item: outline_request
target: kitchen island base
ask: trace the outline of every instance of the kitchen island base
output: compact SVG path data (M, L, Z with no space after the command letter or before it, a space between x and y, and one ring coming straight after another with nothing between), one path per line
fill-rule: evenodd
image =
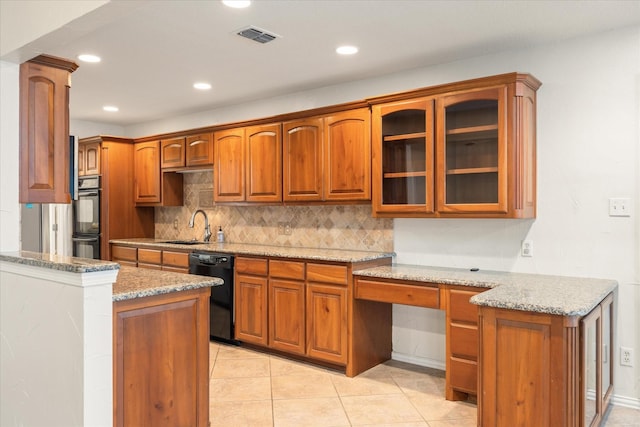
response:
M209 305L210 287L182 291L113 302L114 360L113 364L114 380L114 426L180 426L207 427L209 423Z

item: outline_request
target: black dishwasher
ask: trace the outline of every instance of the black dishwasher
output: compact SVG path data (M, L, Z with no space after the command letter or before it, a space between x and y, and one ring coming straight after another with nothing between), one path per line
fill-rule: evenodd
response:
M223 279L224 284L220 286L213 286L211 289L210 306L210 336L212 340L220 341L234 344L238 344L234 339L234 294L233 290L234 262L233 255L217 253L193 251L189 257L189 273Z

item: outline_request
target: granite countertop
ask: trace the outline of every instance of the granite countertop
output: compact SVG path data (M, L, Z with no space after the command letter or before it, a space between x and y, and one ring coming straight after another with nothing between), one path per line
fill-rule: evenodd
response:
M74 257L27 251L17 251L15 252L8 252L0 253L0 261L4 261L12 263L33 266L74 273L83 273L112 270L116 270L120 268L119 264L115 262L91 259Z
M611 292L617 288L618 284L616 280L545 275L483 270L473 271L467 269L406 265L401 265L384 266L354 271L355 276L404 280L429 283L487 288L491 289L472 297L471 302L477 305L567 316L585 316Z
M133 267L121 266L116 282L113 286L113 301L119 301L168 293L213 286L219 286L224 283L222 279L212 277L179 273Z
M130 239L120 239L110 240L110 243L143 247L147 246L151 248L206 251L242 255L247 255L316 260L336 262L349 262L353 263L393 257L394 253L385 252L363 251L332 249L290 247L267 245L211 242L192 245L174 244L166 243L170 239L135 238Z

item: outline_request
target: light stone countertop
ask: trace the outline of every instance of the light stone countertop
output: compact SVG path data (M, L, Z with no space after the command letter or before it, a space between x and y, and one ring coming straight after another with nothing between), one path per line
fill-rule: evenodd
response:
M138 238L110 240L110 243L160 249L173 249L206 251L242 255L246 255L300 259L318 260L334 262L348 262L353 263L393 257L395 253L383 252L333 249L311 248L277 246L252 244L224 243L211 242L188 245L166 243L170 239Z
M490 289L471 298L471 302L477 305L566 316L585 316L611 292L617 289L618 284L615 280L546 275L483 270L475 271L468 269L407 265L384 266L354 271L355 276L413 281L436 284L455 285L486 288Z
M123 266L115 262L65 256L25 251L0 253L0 261L74 273L87 273L112 270L119 270L116 281L113 285L112 296L112 301L118 301L206 287L223 285L223 280L219 278Z
M213 286L219 286L224 283L223 279L212 277L171 272L133 267L121 266L116 282L113 286L113 301L120 301L187 290Z
M83 273L112 270L116 270L120 268L119 264L115 262L91 259L74 257L27 251L17 251L15 252L6 252L0 253L0 261L4 261L17 264L33 266L74 273Z

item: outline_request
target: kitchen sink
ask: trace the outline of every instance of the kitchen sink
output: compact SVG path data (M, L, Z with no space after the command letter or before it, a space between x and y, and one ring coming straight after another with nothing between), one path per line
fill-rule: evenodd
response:
M197 241L193 240L174 240L170 241L166 241L161 243L170 244L189 245L204 244L204 242Z

